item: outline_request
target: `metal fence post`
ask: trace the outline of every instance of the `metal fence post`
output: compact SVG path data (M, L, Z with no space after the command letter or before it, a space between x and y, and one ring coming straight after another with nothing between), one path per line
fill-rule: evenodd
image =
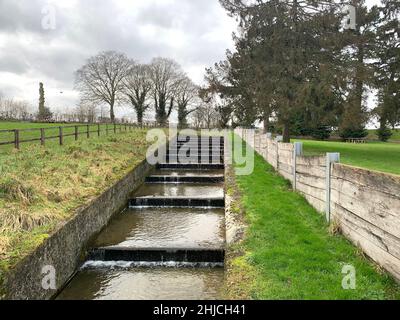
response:
M297 188L297 157L302 155L303 153L303 143L301 142L296 142L294 143L293 162L293 189L296 190Z
M335 163L339 163L340 161L340 153L327 153L326 162L326 218L328 223L330 223L331 219L331 184L332 164Z

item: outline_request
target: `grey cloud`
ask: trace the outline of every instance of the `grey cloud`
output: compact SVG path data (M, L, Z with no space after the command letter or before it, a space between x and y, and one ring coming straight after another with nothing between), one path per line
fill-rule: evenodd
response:
M175 58L179 63L190 68L201 65L210 65L223 58L232 30L227 31L220 40L208 40L203 35L219 31L220 19L227 19L217 0L178 0L165 2L161 0L147 5L142 4L133 11L124 10L119 0L80 0L75 7L63 9L57 8L57 30L42 30L41 23L43 6L49 2L45 0L0 0L0 38L6 36L9 42L0 45L0 72L10 72L27 77L34 75L38 78L56 80L62 87L73 88L74 73L90 56L104 50L113 50L125 52L134 59L146 62L155 56L163 56ZM165 42L158 33L154 36L143 35L138 31L145 26L154 28L162 33L180 29L185 35L185 42L182 47L177 48ZM33 41L29 44L21 40L29 36ZM172 44L175 39L169 39Z

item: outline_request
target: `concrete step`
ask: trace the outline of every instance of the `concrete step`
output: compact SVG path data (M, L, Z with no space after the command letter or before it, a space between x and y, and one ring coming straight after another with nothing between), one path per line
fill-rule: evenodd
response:
M186 197L154 197L143 197L131 198L129 201L129 208L142 207L169 207L188 208L192 207L195 208L225 208L225 198L223 197L202 198L198 197L194 197L190 198Z
M216 197L224 197L224 189L223 184L207 183L200 184L200 183L189 184L179 185L181 184L173 185L161 183L146 183L137 191L132 193L131 196L132 198L145 197L185 197L192 198L199 197L203 198Z
M224 182L224 175L214 176L180 176L182 177L176 176L168 176L158 175L154 175L146 178L146 183L184 183L182 184L191 183L220 183Z
M225 250L222 248L209 249L193 248L181 249L183 248L170 248L166 249L152 248L134 248L112 247L106 248L91 249L88 255L88 260L95 261L120 261L155 262L164 262L168 261L196 263L223 263L225 259Z
M157 169L166 170L173 170L177 169L182 170L222 170L225 168L224 164L190 164L170 163L163 163L157 165Z
M152 172L152 175L157 176L173 176L177 177L196 176L213 176L211 177L218 176L224 176L224 171L222 170L203 170L205 171L194 170L190 171L190 170L156 170Z

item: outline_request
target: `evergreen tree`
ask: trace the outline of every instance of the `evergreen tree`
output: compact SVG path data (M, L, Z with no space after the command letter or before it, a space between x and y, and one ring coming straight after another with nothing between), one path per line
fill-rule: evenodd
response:
M50 110L50 109L45 106L45 94L44 87L43 83L39 83L39 109L37 117L38 121L46 122L51 121L53 115L52 114Z
M378 97L379 104L375 112L379 116L380 128L377 133L381 141L387 141L392 136L389 126L394 129L400 122L400 24L399 20L400 12L400 2L394 1L384 0L381 10L381 18L379 27L377 31L377 37L375 53L375 59L378 61L375 63L376 85L379 92Z

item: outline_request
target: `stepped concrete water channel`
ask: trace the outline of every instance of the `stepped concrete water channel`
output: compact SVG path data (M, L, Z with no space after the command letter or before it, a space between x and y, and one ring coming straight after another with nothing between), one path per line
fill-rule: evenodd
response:
M224 143L223 137L192 137L186 141L170 143L166 158L146 180L145 184L132 194L126 210L116 216L94 241L87 257L87 261L63 291L59 295L57 299L218 299L223 282L225 251Z

